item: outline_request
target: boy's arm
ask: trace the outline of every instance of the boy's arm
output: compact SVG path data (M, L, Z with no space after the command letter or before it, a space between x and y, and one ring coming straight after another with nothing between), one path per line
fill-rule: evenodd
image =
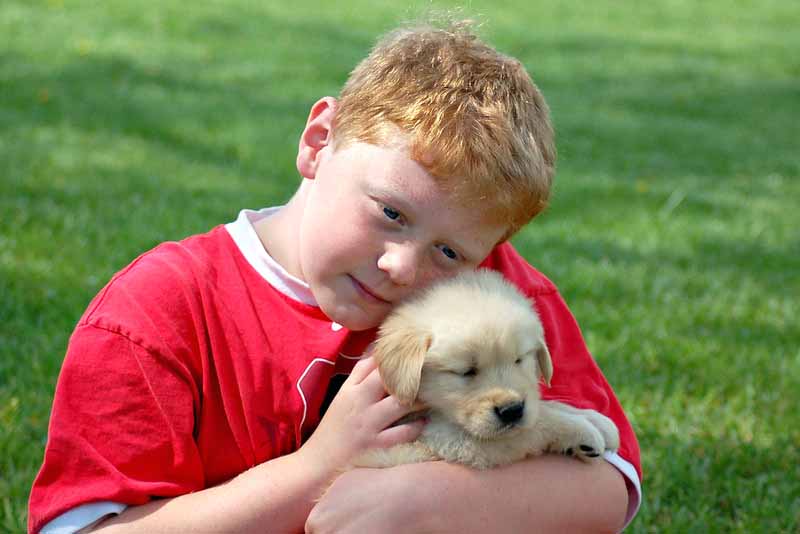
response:
M238 476L225 484L169 499L155 500L140 506L130 507L118 516L109 518L81 532L118 533L132 533L237 532L241 533L270 531L277 532L299 532L314 503L315 497L321 493L329 481L329 476L322 476L298 451L257 466Z
M152 501L146 504L130 508L118 516L99 522L91 532L114 533L160 533L277 532L284 533L299 532L315 502L335 476L357 455L370 448L391 446L416 439L423 429L420 421L390 427L394 421L408 414L411 408L400 404L394 397L386 396L374 360L366 358L357 363L312 436L298 451L253 467L225 484L172 498Z
M545 455L508 466L484 471L476 471L461 466L440 462L405 465L383 470L361 469L346 473L339 478L312 511L306 526L306 533L423 532L457 532L461 533L514 532L560 533L567 532L618 532L625 521L628 497L625 481L617 469L604 460L587 464L568 457Z
M86 528L85 532L119 533L248 532L300 532L314 503L337 474L342 471L353 457L369 448L390 446L415 439L423 429L420 421L391 427L390 424L409 412L410 408L400 404L395 398L386 396L374 361L368 357L357 364L332 403L313 435L298 451L256 466L221 485L167 499L154 500L142 505L130 507L118 516L108 518Z

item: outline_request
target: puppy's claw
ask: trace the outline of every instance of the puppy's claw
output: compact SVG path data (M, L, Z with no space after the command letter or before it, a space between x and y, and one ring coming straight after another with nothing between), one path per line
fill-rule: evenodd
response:
M579 447L580 451L577 455L578 457L583 459L588 458L596 458L600 456L600 455L594 447L585 444L581 444Z

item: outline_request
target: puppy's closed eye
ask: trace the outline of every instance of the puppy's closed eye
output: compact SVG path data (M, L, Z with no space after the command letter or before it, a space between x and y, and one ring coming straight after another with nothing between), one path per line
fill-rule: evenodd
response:
M444 372L461 377L467 378L476 376L478 374L478 370L476 366L471 366L469 367L458 367L448 368L442 369Z
M460 372L461 376L467 377L471 377L476 376L478 372L477 367L474 366Z

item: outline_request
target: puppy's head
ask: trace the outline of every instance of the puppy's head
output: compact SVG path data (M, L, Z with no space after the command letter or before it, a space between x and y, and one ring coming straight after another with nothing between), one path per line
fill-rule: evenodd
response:
M386 390L408 405L418 400L474 436L489 439L529 424L536 418L539 398L538 381L541 376L548 385L552 374L552 364L544 339L542 326L529 301L496 272L482 270L464 274L435 286L418 297L399 306L382 325L374 352Z

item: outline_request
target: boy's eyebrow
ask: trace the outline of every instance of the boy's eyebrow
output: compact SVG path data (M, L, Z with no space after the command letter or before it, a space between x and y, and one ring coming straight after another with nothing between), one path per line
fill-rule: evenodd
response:
M368 184L369 194L387 199L394 204L392 207L399 208L405 214L416 211L412 208L412 203L404 198L402 192L397 189L373 184Z

